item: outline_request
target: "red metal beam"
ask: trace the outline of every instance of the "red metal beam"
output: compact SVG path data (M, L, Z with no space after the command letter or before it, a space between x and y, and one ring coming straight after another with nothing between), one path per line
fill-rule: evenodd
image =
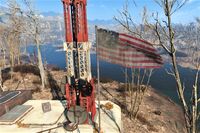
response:
M75 1L69 0L62 0L64 9L64 14L65 26L66 42L73 42L72 31L72 26L71 9L72 5L76 6L75 7L76 15L76 25L75 29L77 38L77 42L87 42L88 40L88 35L87 22L86 5L87 5L86 2L88 1L84 0L73 0Z
M65 41L68 42L72 42L73 40L71 28L71 18L70 3L71 3L70 0L62 0L63 4L64 14L65 30Z

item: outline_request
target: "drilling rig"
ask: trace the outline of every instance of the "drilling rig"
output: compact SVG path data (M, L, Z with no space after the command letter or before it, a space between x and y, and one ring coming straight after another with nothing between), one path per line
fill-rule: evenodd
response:
M67 71L65 87L61 87L61 90L64 95L66 99L52 100L28 100L31 96L31 92L16 91L14 92L5 92L0 98L0 126L1 132L16 132L25 133L29 132L33 133L54 132L62 133L71 132L92 133L96 132L115 133L121 133L121 108L113 102L107 101L101 101L98 97L98 113L96 113L95 92L95 85L94 80L91 75L90 52L91 43L89 43L88 39L88 35L86 11L86 0L61 0L63 5L64 12L65 32L65 37L64 48L66 52L66 65ZM13 109L7 108L9 105ZM15 104L11 103L16 100ZM21 103L26 102L23 104Z
M87 19L86 10L87 0L62 0L64 12L65 32L65 37L64 48L66 52L66 62L67 76L66 81L67 81L65 90L63 92L66 97L67 105L66 110L67 108L67 118L72 122L76 122L80 124L87 123L91 120L93 121L96 113L95 98L95 86L94 81L91 76L90 52L91 43L88 40L88 34Z

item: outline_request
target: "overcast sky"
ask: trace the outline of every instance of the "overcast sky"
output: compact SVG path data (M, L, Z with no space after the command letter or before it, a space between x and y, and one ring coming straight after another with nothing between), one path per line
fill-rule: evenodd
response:
M113 19L113 16L118 16L118 12L122 9L124 4L126 0L87 0L87 9L88 19L92 20L97 19L104 20L108 20ZM173 22L176 23L188 23L194 21L195 16L196 17L200 17L200 0L189 0L189 2L181 9L173 15ZM134 1L133 0L129 0L129 6L130 10L136 21L140 21L143 7L146 6L150 14L157 11L162 16L163 14L161 8L152 0L135 0L136 6L130 1ZM31 0L35 2L35 9L36 7L39 12L46 12L51 11L61 13L63 12L63 8L62 5L61 0ZM0 0L0 4L3 6L6 0Z

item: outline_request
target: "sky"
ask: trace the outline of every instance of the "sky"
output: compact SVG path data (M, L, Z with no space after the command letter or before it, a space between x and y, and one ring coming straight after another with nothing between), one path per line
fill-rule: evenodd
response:
M126 0L87 0L87 16L89 20L93 20L97 19L102 20L109 20L113 19L114 16L119 16L119 12L123 9L124 4ZM187 4L182 8L175 13L172 17L173 17L173 23L181 23L186 24L184 23L189 23L195 20L195 17L200 17L200 0L189 0ZM158 12L160 16L163 16L163 12L161 8L152 0L134 0L136 5L132 2L133 0L130 0L129 1L129 8L132 15L136 21L140 22L143 7L146 6L149 13L150 15L154 12ZM63 12L63 8L62 5L61 0L32 0L35 4L35 8L40 12L47 12L51 11L61 13ZM0 5L4 5L5 0L0 0Z

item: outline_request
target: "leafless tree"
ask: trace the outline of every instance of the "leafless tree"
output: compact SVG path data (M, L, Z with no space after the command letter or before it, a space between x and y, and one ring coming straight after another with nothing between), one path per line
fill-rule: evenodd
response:
M2 26L0 26L0 92L4 91L3 90L3 86L2 73L2 68L6 67L5 66L5 48L3 42L3 35L4 27Z
M191 115L192 123L189 124L192 126L191 132L198 132L198 123L200 115L200 111L197 109L199 108L198 104L200 101L200 96L197 94L199 94L198 90L199 92L199 84L198 86L199 80L200 64L200 55L197 49L199 44L199 34L198 34L200 30L200 23L199 19L197 19L196 38L196 43L195 41L196 45L195 44L196 48L196 52L195 50L192 58L192 62L194 65L196 69L195 80L193 85L192 96L192 107L191 111L192 109L192 114L189 115Z
M151 24L146 21L146 25L147 25L152 29L153 29L156 36L157 36L158 40L159 43L168 54L170 56L173 68L174 69L170 72L167 73L173 76L174 76L176 82L179 99L181 103L181 106L184 112L184 114L186 126L188 133L197 133L198 126L198 113L199 115L198 108L198 101L200 101L200 100L198 96L198 87L199 67L199 62L196 60L198 63L195 77L195 81L193 86L192 93L191 102L187 99L186 98L184 94L185 87L181 79L177 61L176 52L175 36L175 32L172 23L172 16L176 11L180 9L185 5L188 0L154 0L163 10L165 15L165 19L160 19L158 13L152 15L155 22L155 24Z
M160 19L159 14L160 13L156 13L152 14L151 19L154 18L152 19L156 22L154 23L149 23L147 20L148 16L146 8L144 8L143 17L143 29L145 29L149 31L147 32L154 33L154 36L149 36L153 38L154 42L163 47L163 49L167 52L171 59L173 66L173 70L167 74L174 75L177 86L177 90L181 104L182 109L183 108L185 120L187 131L192 133L196 133L198 129L198 122L200 114L198 111L198 104L200 101L200 99L198 95L199 69L199 53L193 51L194 55L195 54L192 62L196 68L195 81L193 85L191 101L187 99L186 98L184 94L185 87L181 79L178 67L177 59L176 54L175 33L174 29L172 25L172 15L175 13L185 5L188 0L153 0L163 9L165 17L164 19ZM133 18L130 13L127 9L127 6L125 6L124 10L120 13L121 17L119 18L115 17L115 18L129 33L142 38L146 38L145 32L141 33L141 32L142 31L138 30L138 26L134 23ZM199 41L197 36L196 43L200 42ZM197 19L198 24L199 23L199 19Z
M20 50L21 46L20 44L21 35L24 31L23 26L23 22L22 15L19 9L20 9L20 7L16 1L17 0L8 0L6 4L7 4L9 16L8 22L5 25L4 31L3 32L3 36L4 42L6 46L7 47L4 47L4 53L6 48L7 53L8 52L9 52L11 72L11 78L12 76L13 68L16 63L14 62L17 62L17 64L20 64L20 58L21 54Z
M31 4L30 0L23 0L24 3L27 8L27 10L29 11L25 12L26 17L28 17L27 22L28 22L27 25L28 23L27 27L30 30L26 31L28 32L26 33L33 37L33 42L36 44L38 57L38 65L40 72L41 79L42 83L42 86L44 89L47 84L47 79L45 74L45 70L43 65L41 52L40 48L41 44L41 40L40 36L41 30L39 16L39 15L35 13L37 12L33 10L32 3Z
M6 61L6 56L9 55L9 59L11 71L11 77L12 79L13 68L17 60L17 64L21 63L20 62L20 40L21 39L20 37L23 31L23 19L21 18L21 14L19 11L19 6L16 1L17 0L7 0L6 4L8 8L7 14L8 13L9 15L8 20L6 23L2 23L0 29L0 46L1 56L1 60L0 64L1 70L5 68L7 64L6 65L7 59ZM0 75L1 88L2 88L2 78Z
M127 0L126 1L122 10L123 11L118 11L119 15L120 16L114 16L114 20L115 20L122 26L123 30L127 32L129 34L137 36L141 38L143 37L143 32L140 28L135 22L134 18L131 14L129 10L129 6L130 2L131 1Z
M131 106L130 109L130 116L131 120L133 118L137 118L137 115L139 111L140 107L141 103L142 104L145 93L146 92L149 85L150 79L152 75L153 69L147 70L149 69L144 69L143 71L140 69L132 69L131 72L131 81L128 80L128 84L129 84L128 88L129 92ZM146 82L145 80L146 77Z
M149 83L152 73L153 69L134 69L136 68L131 69L130 76L129 75L127 70L125 67L124 75L125 73L126 83L126 87L125 87L128 92L129 96L130 107L129 110L130 114L130 118L136 118L145 93L147 88L148 88ZM145 36L147 32L147 28L142 25L138 25L136 24L134 19L129 10L129 7L130 3L128 2L133 2L134 6L135 5L137 4L133 1L129 1L127 0L122 11L119 11L119 16L117 17L115 16L114 18L122 27L123 32L125 32L131 35L137 36L137 37L141 38L145 38ZM144 8L144 12L143 16L145 16L146 11L146 8ZM145 78L147 78L145 83ZM127 100L126 98L126 100L125 103Z

